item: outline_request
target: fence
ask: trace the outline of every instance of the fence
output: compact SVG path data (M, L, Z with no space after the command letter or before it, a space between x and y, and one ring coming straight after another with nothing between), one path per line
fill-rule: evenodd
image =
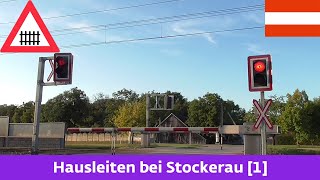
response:
M111 142L112 140L112 138L111 133L72 133L66 135L66 142ZM119 133L115 135L117 137L115 137L117 144L128 143L130 142L130 137L129 133ZM133 143L140 143L141 141L141 139L136 133L133 138Z
M100 141L111 142L112 144L114 140L117 144L126 143L141 143L141 138L134 135L131 141L131 135L144 134L150 134L150 142L165 143L170 143L169 139L175 138L178 143L203 144L207 143L206 142L205 138L194 138L198 136L203 137L198 134L203 133L218 133L219 128L215 127L133 127L129 128L125 127L126 128L68 128L67 131L66 141L70 142L73 141L93 141L91 142Z
M32 123L9 123L9 117L0 116L0 147L26 148L30 148L32 143L33 125ZM39 147L42 148L59 149L65 147L65 123L54 122L56 123L40 123L39 134Z

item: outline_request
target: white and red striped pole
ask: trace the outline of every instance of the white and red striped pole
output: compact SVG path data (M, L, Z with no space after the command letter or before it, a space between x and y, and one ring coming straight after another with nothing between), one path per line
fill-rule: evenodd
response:
M129 132L138 133L136 132L145 133L159 133L163 132L182 133L215 133L219 132L219 128L217 127L120 127L118 128L68 128L67 131L69 133L98 133L96 134L103 133L122 132Z

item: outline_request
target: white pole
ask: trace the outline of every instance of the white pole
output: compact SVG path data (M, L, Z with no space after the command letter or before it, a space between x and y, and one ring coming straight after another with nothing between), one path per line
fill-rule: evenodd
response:
M265 121L262 121L261 124L261 129L260 127L261 135L261 148L262 146L261 153L262 155L266 155L267 154L266 150L267 152L266 136L266 126ZM261 93L261 109L264 109L265 103L265 96L263 90Z
M215 143L218 144L219 142L219 135L220 137L219 132L217 132L215 133L216 139L215 137L216 141Z

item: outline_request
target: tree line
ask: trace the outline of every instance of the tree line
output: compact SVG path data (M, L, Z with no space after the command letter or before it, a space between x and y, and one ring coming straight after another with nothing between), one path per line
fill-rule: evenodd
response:
M146 93L139 94L132 90L124 89L115 92L110 96L101 93L96 95L90 100L84 91L78 88L73 88L62 93L42 104L41 118L41 122L65 122L67 127L144 127L146 115ZM218 93L208 93L196 99L190 101L179 92L168 92L166 93L174 95L174 108L170 111L151 111L150 126L157 126L166 117L171 113L173 113L190 127L215 127L221 125L221 119L223 119L223 124L242 124L245 122L255 122L257 115L257 111L253 108L247 111L231 100L224 100ZM269 96L273 101L268 115L273 123L280 125L282 132L280 140L284 144L319 144L320 140L320 98L310 99L305 91L297 90L291 94L289 93L285 96ZM21 105L0 105L0 116L9 116L12 123L29 123L33 122L34 110L34 102L30 101ZM151 94L157 92L147 92Z

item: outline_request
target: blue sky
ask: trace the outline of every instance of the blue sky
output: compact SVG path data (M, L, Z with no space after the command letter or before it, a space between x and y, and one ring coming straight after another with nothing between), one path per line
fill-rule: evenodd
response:
M264 26L264 10L260 10L237 14L195 19L120 29L110 29L99 31L93 31L87 26L101 25L186 14L264 4L264 0L187 0L137 8L133 8L69 17L45 19L45 18L105 9L110 9L162 1L160 0L64 0L48 1L32 0L62 52L72 52L74 56L73 85L44 87L43 102L73 87L78 87L86 92L91 99L99 92L110 95L114 92L123 88L132 89L139 93L155 90L162 93L168 90L180 92L190 100L202 96L208 92L218 93L225 99L233 100L242 107L249 109L252 105L252 99L259 98L259 93L249 93L247 79L247 57L252 55L271 54L273 63L273 70L274 90L265 95L285 95L293 92L297 88L306 90L311 98L318 97L320 93L319 79L320 55L319 46L320 38L265 38L263 28L243 31L236 31L185 37L123 43L107 44L74 48L62 48L63 46L76 45L86 43L105 42L159 36L173 35L207 31L227 30L239 28ZM0 104L19 104L35 99L38 56L53 56L49 53L35 53L23 54L0 54L0 83L1 87ZM18 0L12 2L0 3L0 45L2 45L14 24L5 22L15 22L27 2L26 0ZM56 31L68 28L80 28L77 34L56 36L59 33L67 33L76 31ZM46 64L45 79L51 70L50 65Z

